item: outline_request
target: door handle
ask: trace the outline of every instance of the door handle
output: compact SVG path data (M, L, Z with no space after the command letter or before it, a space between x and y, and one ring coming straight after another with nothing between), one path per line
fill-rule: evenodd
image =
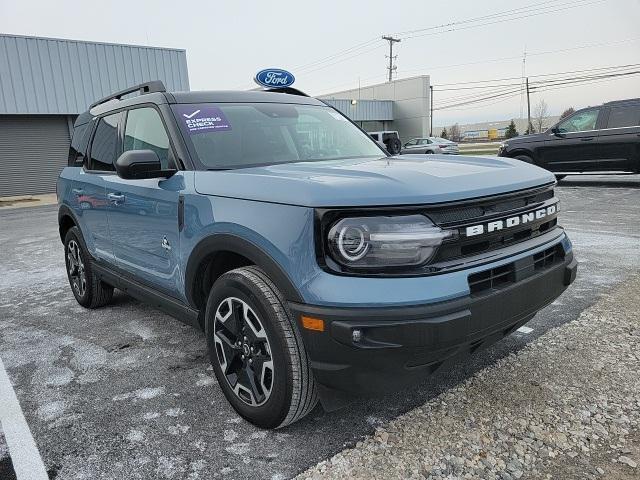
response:
M81 189L74 188L73 190L72 188L72 193L77 196L83 195L84 191L85 190Z
M581 141L591 141L596 137L583 137L585 138L581 138Z
M125 199L125 195L121 194L111 193L107 193L107 197L109 201L116 205L123 203L124 203Z

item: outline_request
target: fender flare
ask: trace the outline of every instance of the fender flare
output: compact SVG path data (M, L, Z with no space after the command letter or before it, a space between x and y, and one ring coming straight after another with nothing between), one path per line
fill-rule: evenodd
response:
M58 212L58 223L60 238L63 243L64 239L62 235L61 229L63 217L70 217L74 224L79 228L80 224L76 215L70 207L64 204L60 206Z
M282 292L287 301L304 303L302 297L288 275L276 261L261 248L248 240L237 235L225 233L220 233L208 236L201 240L194 248L189 256L185 273L185 292L188 303L193 306L197 306L195 287L195 281L200 266L205 259L219 252L232 252L248 259L254 264L263 270Z

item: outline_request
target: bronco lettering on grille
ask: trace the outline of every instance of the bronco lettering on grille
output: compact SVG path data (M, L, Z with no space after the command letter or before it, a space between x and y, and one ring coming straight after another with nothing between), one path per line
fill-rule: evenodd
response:
M509 228L539 220L558 212L557 203L546 207L522 214L481 224L466 227L466 236L469 237L501 230L505 228Z

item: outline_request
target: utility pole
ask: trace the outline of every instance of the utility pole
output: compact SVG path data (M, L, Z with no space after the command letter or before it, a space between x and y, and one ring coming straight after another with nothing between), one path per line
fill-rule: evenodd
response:
M432 138L433 134L433 86L431 85L429 86L430 90L430 135Z
M529 134L533 133L532 130L531 116L530 105L530 97L529 86L528 77L526 77L526 86L527 106L528 125L527 128Z
M389 74L388 81L391 83L393 72L398 68L392 64L396 57L393 56L393 43L399 43L402 39L398 39L391 36L382 36L382 39L388 41L389 43L390 52L388 57L389 59L389 66L387 67Z

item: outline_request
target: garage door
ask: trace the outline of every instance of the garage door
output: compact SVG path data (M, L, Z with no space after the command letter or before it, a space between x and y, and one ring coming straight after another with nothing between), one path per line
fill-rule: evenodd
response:
M51 193L55 192L56 179L60 171L67 163L68 151L70 139L66 116L56 116L2 115L0 119L0 196L8 196L34 194Z

